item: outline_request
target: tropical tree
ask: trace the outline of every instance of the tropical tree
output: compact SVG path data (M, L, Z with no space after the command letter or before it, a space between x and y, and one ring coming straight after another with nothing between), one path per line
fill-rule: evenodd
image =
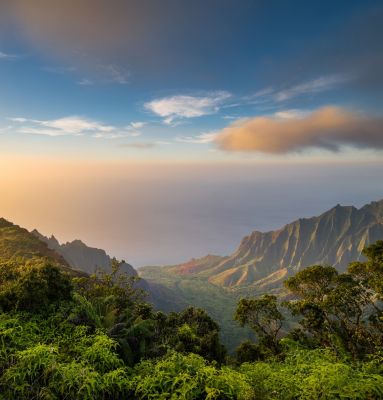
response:
M277 298L272 295L264 295L257 298L244 298L239 301L235 314L234 319L239 322L241 326L248 325L255 333L258 339L258 352L264 356L270 354L278 354L280 351L279 336L284 318L278 307ZM253 351L255 355L255 350L253 347Z

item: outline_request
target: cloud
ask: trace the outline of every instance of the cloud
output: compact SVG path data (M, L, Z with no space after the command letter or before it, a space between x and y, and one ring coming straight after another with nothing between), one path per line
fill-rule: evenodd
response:
M148 123L141 121L134 121L132 122L124 128L129 134L129 136L136 137L143 135L142 134L142 132L140 130Z
M60 130L64 131L69 133L78 134L88 131L93 131L110 132L114 130L114 127L101 124L97 122L79 117L67 117L59 119L43 121L35 121L43 126Z
M61 130L53 129L45 129L29 127L22 127L22 128L18 130L18 132L27 134L38 135L55 137L62 136L73 135ZM79 136L78 134L74 134L74 136Z
M98 77L106 83L115 83L123 85L128 84L128 80L130 73L126 69L114 64L97 64L95 74L100 76Z
M164 123L169 124L173 123L173 120L185 118L193 118L211 114L218 112L223 102L231 96L231 94L225 91L217 91L204 96L195 96L183 95L171 96L158 99L145 103L144 108L163 118Z
M77 82L79 85L86 86L91 86L95 83L91 80L86 78L82 78L81 80Z
M285 119L297 119L302 118L308 115L310 112L308 111L296 109L287 109L289 110L284 110L273 113L276 118Z
M141 121L137 121L135 122L131 122L131 127L135 129L139 129L143 128L146 124L146 123Z
M13 122L17 122L21 123L29 121L28 120L28 119L20 117L12 117L7 119L9 119L9 120Z
M203 144L207 144L212 142L216 139L217 135L217 131L212 131L214 132L209 132L205 133L195 136L180 136L175 138L175 141L184 143Z
M19 58L19 56L14 54L10 54L0 51L0 60L13 60Z
M12 121L21 124L16 131L21 133L50 136L54 137L59 136L83 136L85 135L97 138L113 139L132 136L137 136L138 132L125 128L120 128L115 126L102 123L90 119L77 116L71 116L67 117L49 120L41 120L22 118L23 117L8 118Z
M148 149L152 148L156 146L156 143L150 142L136 142L134 143L128 143L120 144L119 147L123 147L139 149Z
M41 70L55 74L63 74L72 73L76 71L77 69L76 67L70 66L46 66L41 68L43 69Z
M301 96L314 94L332 90L343 84L352 80L354 78L350 75L330 74L331 75L320 76L310 80L307 80L295 85L288 86L283 89L277 89L270 87L260 90L253 94L243 98L245 104L281 103Z
M124 68L117 65L111 64L94 64L91 72L89 72L90 77L84 77L76 83L83 86L89 86L93 85L97 83L106 84L114 84L125 85L129 83L128 79L130 75L129 71Z
M358 148L383 149L383 118L370 116L340 108L328 106L316 110L304 116L298 116L286 118L279 118L275 116L264 116L239 120L225 128L217 134L214 141L219 149L230 151L259 152L277 154L283 154L295 152L310 148L317 148L338 151L343 146L350 146Z
M92 68L92 80L88 77L84 77L77 82L77 84L85 86L93 85L97 82L102 83L111 83L120 84L124 85L128 83L128 79L130 74L126 69L118 65L109 63L110 64L95 63ZM44 71L55 74L61 75L78 73L79 69L74 66L46 66L41 68Z
M350 78L342 75L330 75L326 76L323 76L288 88L277 92L272 95L275 100L279 102L288 100L292 98L307 94L317 93L333 89L337 86L350 80Z

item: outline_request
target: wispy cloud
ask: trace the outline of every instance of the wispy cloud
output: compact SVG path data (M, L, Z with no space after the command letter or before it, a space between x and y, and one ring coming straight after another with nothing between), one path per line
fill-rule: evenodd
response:
M136 122L132 122L131 121L130 126L135 129L139 129L143 128L146 124L146 122L138 121L134 121Z
M77 68L73 66L45 66L41 68L44 71L55 74L65 74L72 73L78 70L77 69Z
M133 121L128 125L123 128L128 132L129 132L129 136L136 137L141 136L143 132L139 131L148 123L141 121Z
M203 144L207 144L213 142L216 138L218 133L215 131L211 132L203 133L202 134L194 136L179 136L175 138L175 141L184 143Z
M268 87L260 90L251 95L243 96L241 105L248 104L253 104L257 105L262 104L273 104L277 105L284 102L294 99L298 97L310 95L327 91L334 90L338 87L352 80L354 78L350 75L330 74L332 75L320 76L313 79L304 81L295 85L286 86L283 88L278 88Z
M112 84L119 84L124 85L128 83L128 79L130 74L126 69L120 66L113 64L106 64L98 63L93 66L93 70L90 77L85 76L76 83L80 85L87 86L94 85L95 83ZM71 74L75 74L81 72L79 68L72 66L45 66L41 68L44 71L54 74L60 75Z
M182 95L170 96L152 100L144 104L145 108L163 119L163 123L174 126L180 123L184 119L194 118L217 113L222 109L235 108L252 105L262 105L266 108L274 109L291 100L301 96L305 96L332 90L352 79L351 76L333 74L331 75L322 76L293 85L282 88L274 88L270 86L259 90L252 94L245 96L233 96L230 92L224 91L212 92L201 96ZM288 118L287 111L281 111L278 117L283 118ZM226 119L233 118L227 115L222 117ZM294 116L291 109L289 111L290 116ZM229 102L229 98L235 100Z
M214 140L218 148L229 151L259 152L281 154L300 151L310 148L319 148L337 152L343 146L350 146L358 148L377 149L383 149L383 118L367 116L357 112L335 107L327 106L305 114L301 114L294 112L283 115L263 116L239 120L226 127L215 136Z
M89 77L84 77L77 82L78 85L86 86L90 86L94 85L98 83L105 84L114 84L125 85L129 83L129 79L130 73L124 68L120 66L113 64L99 64L92 65L93 70Z
M115 83L123 85L127 84L130 73L126 69L114 64L99 64L96 66L97 72L105 82L110 83Z
M12 117L7 119L11 120L9 121L21 123L29 121L28 120L28 119L21 117Z
M165 97L160 99L156 99L146 103L144 105L146 109L163 118L163 122L166 124L172 124L175 120L179 119L200 117L218 112L224 101L231 97L231 94L225 91L219 91L217 92L213 92L203 96L197 96L181 95Z
M119 147L131 148L144 150L145 149L149 149L154 147L158 144L154 142L134 142L132 143L124 143L119 145Z
M86 78L82 78L81 80L77 82L79 86L80 85L85 86L90 86L94 85L94 82L91 80Z
M302 95L316 93L331 90L340 85L350 80L350 77L341 75L331 75L327 76L324 76L293 86L287 88L279 91L273 94L274 99L279 102L288 100Z
M77 116L70 116L67 117L49 120L43 120L29 119L21 117L15 117L8 119L19 124L19 126L16 130L16 132L29 134L50 136L54 137L59 136L83 136L85 135L97 138L113 139L132 136L138 136L140 133L136 130L132 130L132 126L125 127L119 127L102 123L91 119Z
M20 56L15 54L11 54L0 51L0 60L14 60L20 57Z
M309 114L310 114L310 112L306 110L294 109L288 109L286 110L282 110L274 113L274 115L276 118L283 119L296 119L303 118Z

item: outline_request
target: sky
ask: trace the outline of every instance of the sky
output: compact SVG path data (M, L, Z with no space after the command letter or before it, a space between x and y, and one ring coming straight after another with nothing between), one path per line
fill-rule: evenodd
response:
M381 1L323 1L145 0L0 0L0 214L20 225L56 236L61 242L79 238L137 266L179 262L209 253L226 254L234 250L243 236L254 230L276 229L295 218L316 215L338 203L358 205L383 198L383 24L383 5Z

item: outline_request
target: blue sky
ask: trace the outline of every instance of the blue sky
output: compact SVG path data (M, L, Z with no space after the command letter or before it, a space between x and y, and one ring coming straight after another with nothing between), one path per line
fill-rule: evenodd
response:
M0 202L3 215L25 226L55 233L66 240L79 236L94 245L107 247L114 254L129 259L129 254L139 264L156 260L144 254L148 245L163 263L213 251L227 253L251 228L270 229L299 216L298 209L308 217L342 200L357 205L382 197L381 180L383 173L383 50L383 6L381 1L338 1L130 0L4 0L0 6L0 153L3 178L2 192L7 194ZM87 215L90 200L84 190L94 195L94 209L110 218L102 222L112 241L95 232L93 219L81 220L80 215ZM57 198L58 175L68 191L79 197L78 203ZM114 194L115 206L96 194L106 188ZM284 187L280 207L286 213L275 213L277 187ZM363 176L363 195L352 177ZM56 203L48 221L41 216ZM37 187L50 196L30 194ZM74 169L83 180L72 183ZM231 226L224 237L220 235L226 222ZM120 186L121 182L131 186L135 195ZM315 189L315 180L319 175L322 190ZM174 242L182 250L171 256ZM164 245L157 242L158 234L163 234ZM152 199L141 208L141 198ZM306 206L296 207L300 197ZM27 198L22 186L30 188ZM125 214L136 220L131 225ZM208 219L204 231L200 225Z
M380 116L383 96L381 70L383 63L381 44L383 33L380 22L383 8L380 1L324 1L318 2L286 1L216 1L177 2L173 1L149 2L94 1L70 2L39 0L32 5L16 0L4 8L0 46L1 123L3 135L18 136L33 146L36 139L27 136L38 135L50 136L37 141L51 151L56 140L62 149L78 142L78 137L87 136L91 150L101 148L89 156L127 157L168 156L173 151L182 152L185 157L217 158L213 151L206 152L206 147L216 151L214 135L237 120L261 116L295 118L325 106L335 106ZM72 136L69 140L51 139L58 136ZM360 146L345 139L343 145Z

